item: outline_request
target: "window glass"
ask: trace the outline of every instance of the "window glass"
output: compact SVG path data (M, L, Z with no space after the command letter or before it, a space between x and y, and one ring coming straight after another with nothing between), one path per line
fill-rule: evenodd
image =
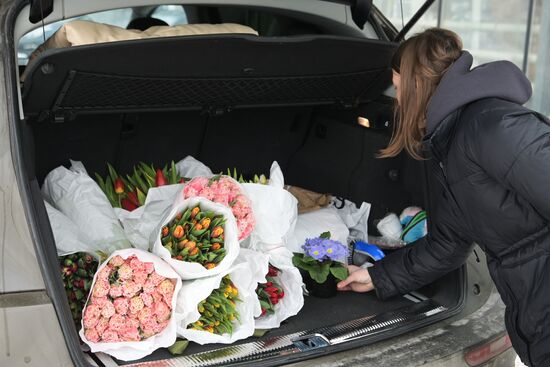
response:
M54 33L64 24L70 21L78 19L87 20L113 25L125 28L131 19L132 17L132 8L127 8L125 9L118 9L95 13L60 21L46 25L44 28L40 27L24 35L20 40L18 47L18 60L20 65L26 65L28 61L28 58L33 51Z
M179 5L163 5L157 7L151 16L163 20L171 26L183 24L187 24L188 22L186 14L183 6Z
M426 0L375 0L374 3L376 6L388 20L390 20L397 30L401 30L403 25L407 23L423 4ZM436 27L438 23L438 14L439 0L436 0L422 17L408 33L410 35L420 32L427 28Z
M45 26L44 29L40 27L28 33L21 38L18 47L18 60L20 65L27 65L29 55L41 44L60 28L65 23L76 19L87 20L116 26L125 28L133 18L146 15L150 12L149 7L141 8L128 8L111 10L89 14L82 16L56 22ZM170 25L187 24L187 17L183 6L179 5L163 5L156 7L152 7L151 16L162 20Z
M526 106L550 116L550 1L540 0L437 0L408 34L409 36L428 27L438 26L450 29L459 34L466 49L474 55L474 66L492 61L505 59L514 63L525 72L533 85L533 96ZM423 0L375 0L375 4L381 11L398 29L402 29L402 13L405 24L425 1ZM528 19L531 2L533 7L532 18ZM530 19L530 27L527 26Z

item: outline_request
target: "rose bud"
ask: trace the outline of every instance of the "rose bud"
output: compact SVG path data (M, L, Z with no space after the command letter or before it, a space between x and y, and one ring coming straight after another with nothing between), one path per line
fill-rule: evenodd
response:
M123 180L119 177L115 179L114 186L115 193L119 195L123 194L125 190L124 184Z
M168 183L168 182L162 171L163 170L158 169L157 168L156 173L155 183L157 187L167 185Z

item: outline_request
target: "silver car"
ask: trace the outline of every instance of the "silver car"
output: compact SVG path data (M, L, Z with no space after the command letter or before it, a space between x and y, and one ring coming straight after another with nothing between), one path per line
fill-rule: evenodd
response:
M231 345L200 345L191 343L182 355L173 355L163 348L138 361L124 362L101 353L92 353L81 344L62 283L55 243L40 189L47 172L71 159L82 161L90 172L105 173L107 161L126 171L138 160L160 164L191 154L217 170L237 166L244 173L267 172L273 159L279 161L288 183L360 202L371 202L370 227L375 234L375 220L410 205L420 205L430 211L432 193L440 189L420 163L403 156L384 160L375 159L376 152L387 144L392 131L393 107L390 85L389 59L399 40L433 1L428 1L400 34L371 1L267 0L192 1L2 0L1 23L2 89L0 93L0 238L0 366L117 366L315 365L320 366L513 366L515 355L504 327L504 307L488 273L483 252L476 248L464 266L416 292L382 302L372 294L342 293L330 299L307 297L302 311L262 337L251 337ZM160 18L170 25L181 23L239 23L257 30L258 36L237 34L189 36L115 42L53 49L42 52L26 65L29 54L67 19L82 18L125 26L134 18ZM367 126L357 124L357 117L369 118Z

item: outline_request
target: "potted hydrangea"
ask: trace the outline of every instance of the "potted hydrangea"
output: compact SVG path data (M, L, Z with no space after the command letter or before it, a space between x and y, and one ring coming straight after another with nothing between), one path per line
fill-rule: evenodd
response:
M343 280L347 278L348 272L346 265L346 260L348 256L348 248L339 242L330 239L330 232L325 232L318 237L306 240L305 244L302 247L304 253L295 253L293 257L293 263L300 271L309 294L313 296L326 298L335 296L337 292L336 284L338 280Z

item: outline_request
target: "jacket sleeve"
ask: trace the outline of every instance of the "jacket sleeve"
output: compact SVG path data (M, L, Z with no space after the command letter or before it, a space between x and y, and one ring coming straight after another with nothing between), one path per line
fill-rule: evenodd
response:
M462 265L466 260L473 246L472 242L464 238L450 225L451 206L447 205L448 201L446 195L442 195L438 201L435 213L428 216L431 221L430 230L426 236L389 255L380 261L376 262L373 267L369 268L369 273L373 282L378 298L383 300L400 294L405 294L431 282Z
M550 124L544 117L531 113L518 115L509 115L490 131L490 134L479 134L476 154L478 163L487 173L501 184L527 201L546 221L550 223Z

